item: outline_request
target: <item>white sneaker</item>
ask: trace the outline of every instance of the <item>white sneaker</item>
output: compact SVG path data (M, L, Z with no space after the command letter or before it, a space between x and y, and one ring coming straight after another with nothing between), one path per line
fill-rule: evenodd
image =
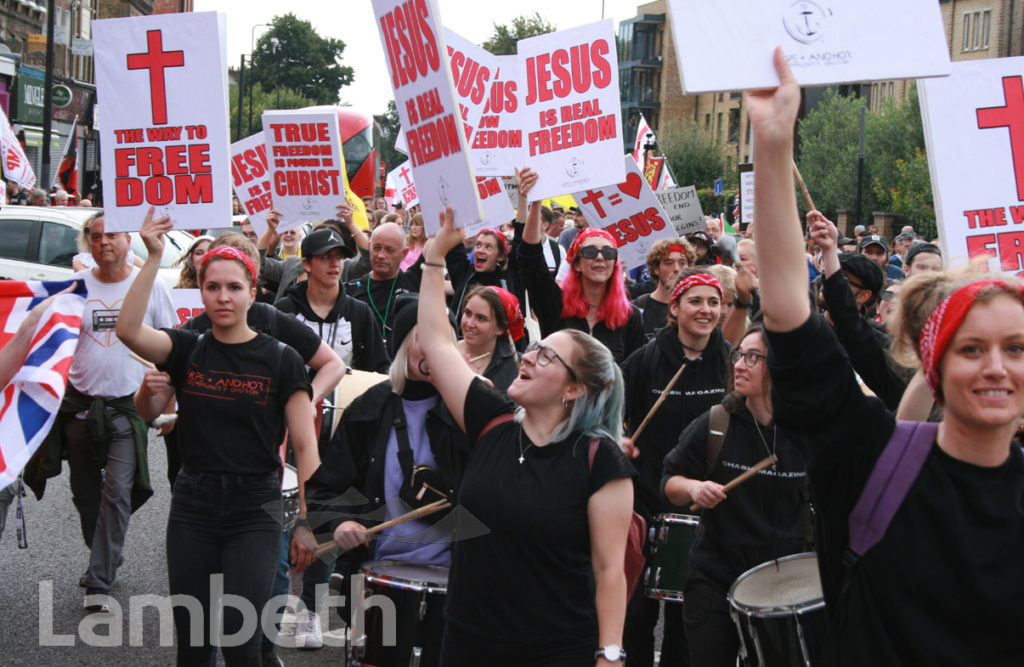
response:
M320 620L317 613L307 609L298 613L295 629L295 647L301 649L319 649L323 647L323 638L320 626Z

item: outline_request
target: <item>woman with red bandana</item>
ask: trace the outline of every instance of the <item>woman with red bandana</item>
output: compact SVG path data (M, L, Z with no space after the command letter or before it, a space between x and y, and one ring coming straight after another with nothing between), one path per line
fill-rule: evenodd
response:
M1010 278L982 280L942 273L915 276L905 282L893 331L895 355L918 360L934 396L945 408L942 423L911 425L924 438L893 438L897 425L878 399L864 396L832 329L810 310L806 292L806 273L792 171L793 129L800 100L800 90L781 50L775 52L775 66L782 84L776 89L749 93L749 107L758 162L756 189L758 266L776 422L804 450L816 508L819 566L829 616L821 665L1019 665L1024 654L1021 605L1024 594L1024 454L1011 441L1024 408L1024 308L1020 283ZM877 470L898 470L906 481L899 495L891 496L874 487ZM864 499L888 510L888 521L863 520ZM898 464L890 463L889 442L911 442ZM875 541L860 526L875 528Z
M474 372L490 380L495 388L501 391L506 391L518 374L518 360L514 344L525 335L524 322L518 299L510 292L499 287L489 286L476 286L469 292L463 305L460 323L463 337L458 343L458 348Z
M626 391L626 411L627 433L633 434L681 366L683 371L658 411L654 414L635 444L640 453L633 463L639 472L637 509L651 525L660 514L677 513L683 511L666 501L661 491L663 461L686 427L722 399L726 392L730 348L717 325L722 307L722 289L718 279L697 269L687 269L673 288L669 299L669 325L658 331L654 338L632 354L622 365ZM654 631L659 615L659 601L646 597L643 590L638 590L631 599L624 638L626 650L635 664L652 665ZM665 602L665 639L662 649L662 664L685 664L687 651L682 606L679 602Z
M588 333L609 348L616 362L620 363L646 342L640 314L629 301L614 237L604 229L588 228L580 230L567 251L566 261L570 268L560 286L549 272L543 254L544 233L541 228L541 202L534 202L531 206L523 233L523 242L518 251L519 272L530 298L530 306L537 317L543 338L561 329L571 328ZM537 179L535 172L525 169L519 173L521 196L528 192Z

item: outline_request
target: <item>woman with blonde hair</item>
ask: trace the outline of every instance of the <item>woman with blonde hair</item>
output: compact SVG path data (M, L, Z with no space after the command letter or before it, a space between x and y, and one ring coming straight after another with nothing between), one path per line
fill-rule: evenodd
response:
M408 252L400 265L400 270L404 271L411 267L421 255L427 239L422 214L418 213L411 217L408 228L408 233L406 236L406 245ZM393 213L398 219L394 221L401 225L401 218Z
M182 266L178 283L174 286L178 289L194 289L198 287L197 270L202 257L209 248L214 237L206 235L198 237L174 264L175 266L181 264Z

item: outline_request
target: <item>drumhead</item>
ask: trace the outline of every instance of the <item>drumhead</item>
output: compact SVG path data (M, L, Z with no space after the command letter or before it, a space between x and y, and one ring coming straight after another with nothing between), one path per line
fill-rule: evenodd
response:
M824 603L816 554L812 553L803 553L785 557L759 565L741 575L733 585L728 596L731 605L743 613L753 616L772 616L798 614L823 607Z
M446 593L449 568L435 566L428 566L396 561L371 561L363 564L361 570L367 581L390 587L422 591Z
M684 514L663 513L663 514L658 515L658 521L668 524L679 524L697 526L700 521L700 517L694 515Z
M282 481L282 491L286 493L290 491L297 493L298 487L298 480L296 468L286 463L284 465Z

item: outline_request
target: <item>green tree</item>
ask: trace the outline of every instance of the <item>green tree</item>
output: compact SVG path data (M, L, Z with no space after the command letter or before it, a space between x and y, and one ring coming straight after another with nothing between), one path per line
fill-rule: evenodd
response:
M494 30L491 37L481 45L484 49L495 55L516 55L518 40L543 34L554 32L557 28L541 16L538 11L530 16L520 16L513 19L510 25L493 24Z
M262 114L264 110L285 109L294 109L316 105L315 101L302 95L298 92L287 88L278 88L272 91L265 91L259 82L246 86L245 96L242 106L242 136L238 137L238 85L230 85L229 90L230 130L232 142L262 131Z
M677 183L682 186L695 185L698 189L712 187L715 180L723 177L730 185L736 181L737 177L725 155L723 142L715 140L701 132L696 123L692 121L666 121L658 131L658 146L667 159Z
M798 123L798 133L800 144L799 169L817 208L834 220L837 210L855 208L860 108L864 105L861 99L839 95L832 89L828 89L820 103ZM861 209L869 215L874 206L872 202L874 198L866 168ZM797 200L803 212L804 202L802 196Z
M353 69L340 63L345 44L341 40L319 36L310 22L298 19L293 13L274 17L271 22L272 27L260 37L253 52L250 72L247 77L248 81L261 84L264 90L290 89L318 104L338 104L340 88L352 82Z
M396 105L393 100L389 100L384 114L374 114L374 119L380 128L380 140L379 144L380 158L386 165L389 170L393 169L407 158L393 147L401 127Z

